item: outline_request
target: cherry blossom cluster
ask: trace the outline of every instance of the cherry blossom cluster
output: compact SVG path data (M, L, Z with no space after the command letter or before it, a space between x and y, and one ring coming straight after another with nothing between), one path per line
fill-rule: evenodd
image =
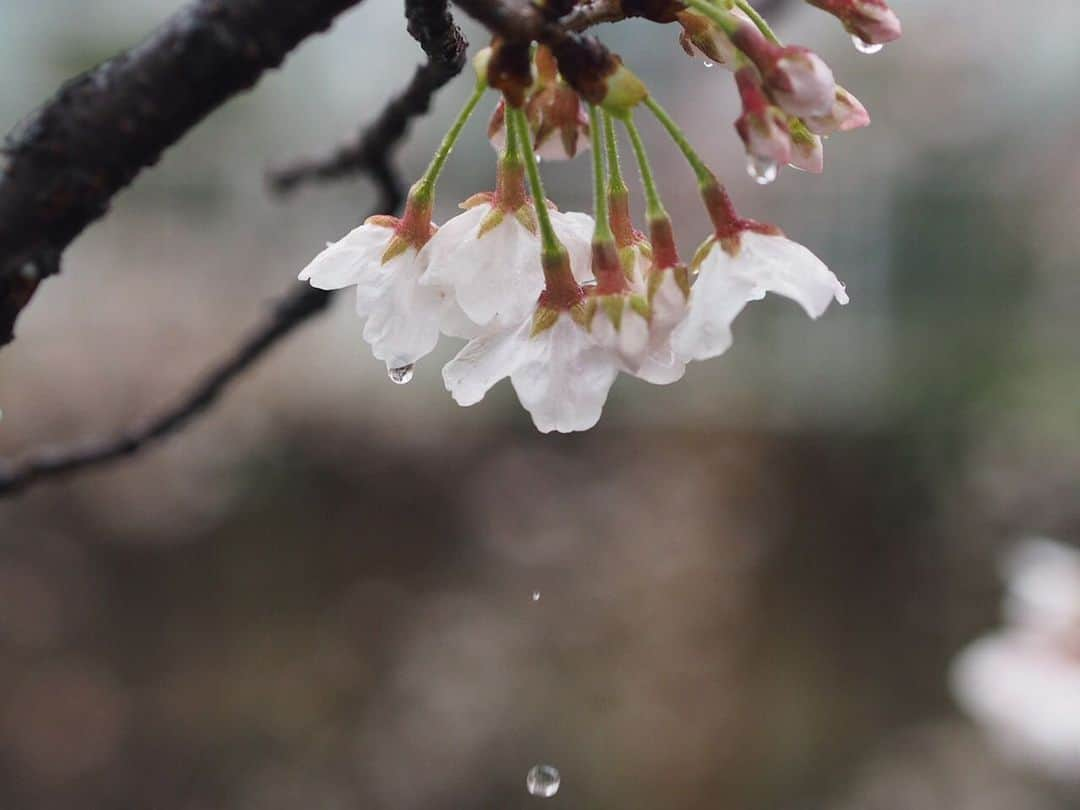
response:
M770 292L795 300L814 319L822 315L832 301L847 304L845 288L821 261L774 226L740 217L725 189L641 80L595 40L569 35L551 44L510 43L498 40L475 57L477 85L424 174L411 189L402 217L376 216L326 248L299 275L318 289L356 288L356 310L364 320L363 337L397 384L410 381L416 364L445 336L468 341L443 370L444 384L459 405L474 405L499 381L507 377L539 431L577 432L596 425L611 387L620 372L657 385L680 380L688 363L721 355L733 344L732 323L747 306ZM862 105L836 82L826 63L807 49L783 45L746 0L662 0L637 13L660 22L679 21L684 47L732 68L744 111L735 125L747 148L753 175L761 181L774 179L780 164L821 171L821 136L862 126L870 121ZM688 264L679 256L673 223L665 208L634 116L642 109L652 114L686 158L713 228ZM482 97L491 89L502 92L487 132L498 153L494 187L462 202L463 212L438 227L431 221L436 184L455 142ZM560 211L545 195L538 161L571 159L587 153L591 156L593 215ZM811 0L837 17L867 49L899 36L899 22L883 0ZM646 200L645 233L635 227L621 165L619 128L630 144Z

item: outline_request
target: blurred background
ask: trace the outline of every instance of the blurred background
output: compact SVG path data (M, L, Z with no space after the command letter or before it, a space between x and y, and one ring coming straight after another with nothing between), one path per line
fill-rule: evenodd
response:
M813 324L785 299L757 303L737 322L735 348L664 389L621 377L597 429L570 437L537 435L505 382L478 406L462 410L443 392L439 367L457 349L447 340L407 386L393 385L368 351L346 295L249 373L211 414L135 460L0 501L0 805L6 808L142 807L160 810L347 808L744 808L748 810L1049 810L1078 806L1076 783L1009 756L956 707L947 674L958 650L1000 623L1000 554L1030 533L1080 542L1080 109L1069 87L1080 72L1080 8L1066 0L1030 0L1005 15L973 2L896 1L906 36L877 56L860 55L833 19L795 1L773 18L783 38L814 47L872 112L873 127L829 141L823 177L788 172L760 189L745 173L730 74L681 53L675 27L625 23L599 32L644 77L720 173L743 214L775 222L826 260L847 285L853 303ZM353 227L370 206L374 189L362 179L272 200L263 183L267 166L327 150L375 114L421 59L394 0L367 0L244 96L216 113L116 200L111 215L82 236L21 319L17 342L0 352L0 455L17 455L44 443L109 432L157 411L260 320L319 247ZM0 130L9 130L64 80L141 39L182 0L0 0ZM648 120L650 150L687 254L707 232L690 172ZM493 157L479 114L456 149L439 188L439 222L466 196L492 186ZM398 155L406 179L419 174L472 84L464 78L447 87ZM544 166L550 194L565 209L586 209L590 192L577 164ZM546 803L525 793L525 771L538 762L559 768L563 787Z

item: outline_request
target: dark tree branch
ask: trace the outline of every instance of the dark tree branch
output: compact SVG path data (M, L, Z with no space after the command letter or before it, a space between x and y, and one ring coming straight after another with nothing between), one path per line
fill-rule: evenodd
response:
M13 494L36 482L126 458L176 431L212 406L230 384L288 334L327 307L331 293L299 285L277 305L268 321L254 332L222 362L208 372L187 395L144 424L109 437L43 449L17 462L0 461L0 497ZM381 195L372 213L392 212L401 205L403 194L400 182L389 161L389 154L406 133L410 120L427 112L433 95L462 69L467 45L446 9L445 0L409 0L410 31L429 56L429 64L419 68L405 91L393 99L364 133L360 141L367 144L368 156L360 169L372 176Z
M302 39L328 28L334 18L360 0L194 0L142 44L71 81L8 137L4 150L7 159L0 180L0 346L12 340L15 321L42 279L59 271L61 253L88 225L104 215L113 196L214 109L234 95L251 87L266 70L276 67Z

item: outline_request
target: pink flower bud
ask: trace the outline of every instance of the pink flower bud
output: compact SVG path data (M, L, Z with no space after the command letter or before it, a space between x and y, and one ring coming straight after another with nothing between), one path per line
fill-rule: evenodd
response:
M824 61L810 50L796 46L788 46L765 75L765 82L777 104L790 114L802 117L827 114L833 106L836 86L832 71Z
M836 92L836 98L832 109L826 116L809 116L804 119L807 126L810 131L819 135L829 135L839 132L845 132L868 126L870 122L870 117L866 109L857 98L845 89L838 86Z
M900 38L902 31L901 22L885 0L809 0L810 3L837 17L843 24L847 31L867 44L883 44Z
M770 103L761 85L758 71L750 65L736 71L736 79L743 105L743 112L734 126L746 146L747 154L761 162L783 165L791 161L791 145L786 114Z
M832 71L821 58L808 49L797 46L782 47L767 40L756 27L744 22L732 37L733 42L754 64L762 74L765 87L776 104L789 114L800 117L812 115L826 115L834 104L836 85Z

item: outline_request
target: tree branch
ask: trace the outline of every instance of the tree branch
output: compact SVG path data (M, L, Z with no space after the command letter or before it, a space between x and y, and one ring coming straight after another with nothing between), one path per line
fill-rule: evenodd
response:
M47 448L14 462L0 461L0 497L15 493L40 480L57 477L124 458L173 433L212 406L230 384L288 334L327 307L330 292L299 286L276 306L269 320L256 330L223 361L209 371L188 394L147 423L114 436ZM372 213L392 212L401 205L403 194L400 182L389 161L389 155L407 131L410 120L427 112L432 96L462 69L467 45L447 11L445 0L409 0L410 33L419 40L430 61L419 68L404 92L393 98L360 138L368 150L364 164L359 169L373 176L381 195Z
M7 159L0 180L0 347L12 340L15 321L42 279L59 271L61 253L88 225L104 215L113 196L214 109L239 92L249 89L266 70L276 67L302 39L328 28L334 18L360 0L195 0L169 20L145 42L69 82L9 136L3 150Z

